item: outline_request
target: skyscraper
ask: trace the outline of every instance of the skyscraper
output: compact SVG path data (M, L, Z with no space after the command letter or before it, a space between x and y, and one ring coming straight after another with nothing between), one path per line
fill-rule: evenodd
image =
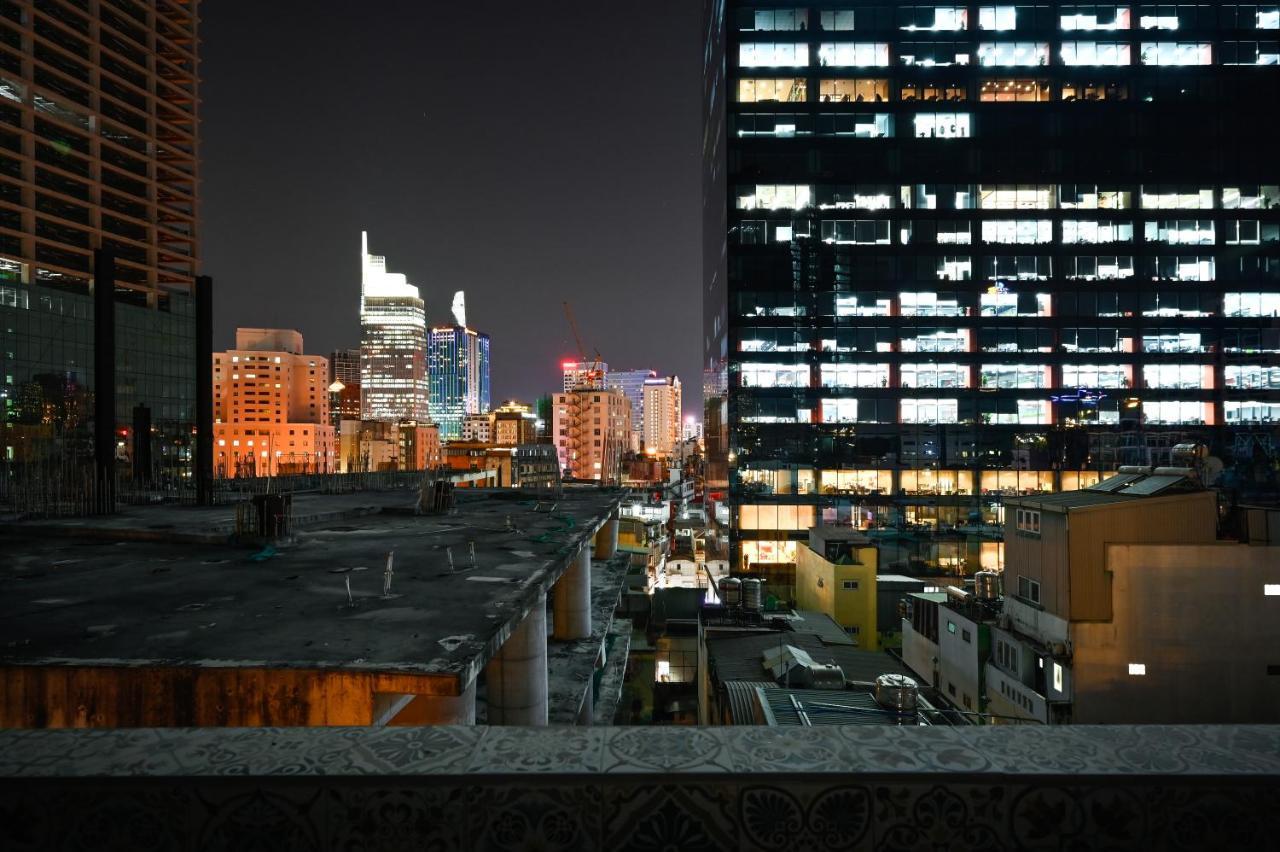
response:
M643 386L644 403L643 410L643 438L645 451L665 455L672 453L681 440L681 410L682 402L681 383L677 376L668 377L647 379Z
M709 397L706 424L710 472L729 470L737 567L791 563L806 528L820 522L936 529L999 519L1004 495L1076 489L1121 464L1168 465L1178 443L1203 444L1226 465L1225 482L1249 489L1274 478L1280 410L1280 329L1280 182L1271 105L1280 101L1280 57L1273 8L1250 4L906 4L819 2L791 6L712 0L707 5L705 266L706 386L726 391Z
M387 272L385 257L368 254L367 232L362 232L361 324L362 330L360 354L362 417L367 420L395 421L406 420L425 422L429 420L425 306L417 287L409 284L404 274Z
M360 350L355 348L333 350L329 357L329 382L338 381L347 386L360 384Z
M429 340L429 376L431 412L439 426L442 439L458 439L461 435L465 415L488 413L490 406L490 337L468 327L466 322L464 293L459 290L454 297L452 309L455 324L431 328Z
M197 331L208 330L209 315L197 318L199 76L196 2L152 4L106 0L91 4L13 1L0 9L0 180L0 396L0 470L10 477L53 475L39 467L50 460L61 471L97 460L125 478L187 485L191 480L197 400ZM208 362L199 364L201 384L208 384Z
M633 436L633 449L638 450L641 442L644 425L644 388L646 380L658 378L656 371L647 369L618 370L607 374L607 386L620 388L631 404L631 425Z

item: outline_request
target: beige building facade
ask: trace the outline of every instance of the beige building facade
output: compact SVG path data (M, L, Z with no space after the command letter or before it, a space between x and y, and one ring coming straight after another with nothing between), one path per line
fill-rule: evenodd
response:
M326 357L303 354L303 336L294 330L243 328L236 331L236 348L213 354L214 418L214 475L230 478L298 473L329 472L336 470L335 434L329 418L328 363Z
M625 394L617 388L603 389L582 389L556 394L553 401L553 434L561 466L569 478L595 480L611 485L620 481L622 456L629 445L631 405Z
M682 393L679 377L671 376L646 380L643 389L643 422L642 438L646 452L669 456L677 449L680 442L682 425L681 419Z

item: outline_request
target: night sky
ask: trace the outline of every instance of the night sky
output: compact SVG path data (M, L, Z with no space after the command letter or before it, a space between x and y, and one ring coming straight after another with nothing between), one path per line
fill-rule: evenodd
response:
M554 2L378 0L363 4L322 0L202 3L202 271L215 277L215 348L230 346L236 326L297 328L311 354L359 344L359 231L370 231L370 249L422 290L431 324L447 322L452 292L466 290L469 324L492 335L492 399L532 398L559 388L559 362L576 351L560 302L571 300L589 353L596 346L612 368L649 367L681 376L686 413L700 413L701 302L700 279L701 3L680 0L639 4L580 0Z

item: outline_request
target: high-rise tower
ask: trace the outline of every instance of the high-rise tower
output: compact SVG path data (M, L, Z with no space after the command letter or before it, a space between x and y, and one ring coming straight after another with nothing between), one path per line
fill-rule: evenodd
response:
M490 408L490 337L467 326L464 293L459 291L455 294L452 309L455 324L430 328L429 338L429 372L431 409L443 439L455 439L461 437L463 421L467 414L486 414Z
M0 340L0 472L8 478L65 476L81 481L80 466L96 460L99 475L186 487L191 484L197 419L197 383L208 385L208 315L197 318L199 143L198 2L154 3L96 0L92 3L13 0L0 4ZM207 352L197 368L197 336L202 327Z
M1280 24L1274 4L892 4L869 2L760 3L708 0L706 35L706 331L708 480L730 481L736 567L789 565L807 528L820 522L938 532L998 520L1003 497L1075 489L1122 464L1168 465L1178 444L1202 444L1227 467L1222 484L1241 489L1274 488L1280 416L1280 179L1272 105L1280 101ZM965 554L923 536L918 557L944 569L976 568Z
M429 419L425 306L417 287L409 284L404 274L387 272L385 257L368 254L367 232L362 232L361 323L361 350L360 354L362 417L368 420L392 421L411 420L426 423Z

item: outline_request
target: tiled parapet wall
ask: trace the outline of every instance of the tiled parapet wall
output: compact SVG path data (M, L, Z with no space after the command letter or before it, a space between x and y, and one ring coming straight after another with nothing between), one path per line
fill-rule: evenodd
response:
M766 849L1271 849L1280 833L1280 727L1125 727L928 729L854 726L841 728L657 728L145 729L106 731L29 731L0 733L0 849L266 849L279 850L470 849Z

